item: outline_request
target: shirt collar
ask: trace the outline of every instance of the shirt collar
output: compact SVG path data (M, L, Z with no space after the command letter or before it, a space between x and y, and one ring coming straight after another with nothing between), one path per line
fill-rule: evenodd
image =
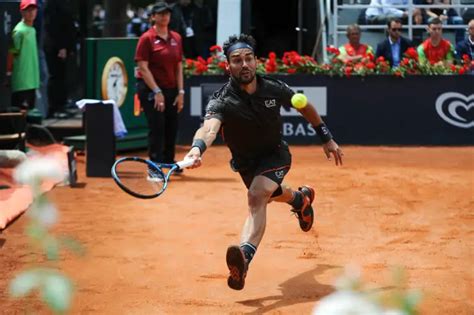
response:
M153 27L151 27L150 30L153 36L153 38L158 38L164 41L166 40L164 39L157 33L155 28ZM171 38L171 34L168 30L168 40L172 39Z
M398 38L397 42L393 42L390 36L388 36L389 43L392 45L396 44L400 44L401 40L401 38Z
M474 41L471 40L470 36L467 37L468 42L472 45L474 45Z

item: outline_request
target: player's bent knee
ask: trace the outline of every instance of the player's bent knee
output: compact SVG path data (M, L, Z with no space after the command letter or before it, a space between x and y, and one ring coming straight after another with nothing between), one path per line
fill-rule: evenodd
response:
M250 189L247 194L249 207L252 208L259 207L263 204L266 204L270 198L272 192L260 189Z

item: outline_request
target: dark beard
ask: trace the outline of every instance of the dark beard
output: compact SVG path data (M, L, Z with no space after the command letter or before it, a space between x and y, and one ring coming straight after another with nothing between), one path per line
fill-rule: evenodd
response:
M248 78L250 79L244 79L246 80L242 79L239 75L239 77L235 76L233 76L233 79L239 84L247 84L251 83L254 79L255 77L255 73Z

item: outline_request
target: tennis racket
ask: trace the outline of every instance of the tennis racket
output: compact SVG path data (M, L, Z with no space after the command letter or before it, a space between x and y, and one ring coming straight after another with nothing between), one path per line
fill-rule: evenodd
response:
M172 164L165 164L157 163L137 157L125 157L116 161L112 167L111 173L114 180L121 189L132 196L143 199L149 199L158 197L166 190L171 174L178 169L183 169L194 164L194 160L190 159L185 160ZM164 172L167 168L168 172Z

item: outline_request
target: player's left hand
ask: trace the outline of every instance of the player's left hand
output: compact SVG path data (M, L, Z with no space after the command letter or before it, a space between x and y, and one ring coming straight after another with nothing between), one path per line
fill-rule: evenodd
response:
M335 141L331 139L330 141L324 144L323 143L323 148L328 160L331 160L331 153L334 157L336 165L341 165L343 164L342 159L343 153L336 142Z

